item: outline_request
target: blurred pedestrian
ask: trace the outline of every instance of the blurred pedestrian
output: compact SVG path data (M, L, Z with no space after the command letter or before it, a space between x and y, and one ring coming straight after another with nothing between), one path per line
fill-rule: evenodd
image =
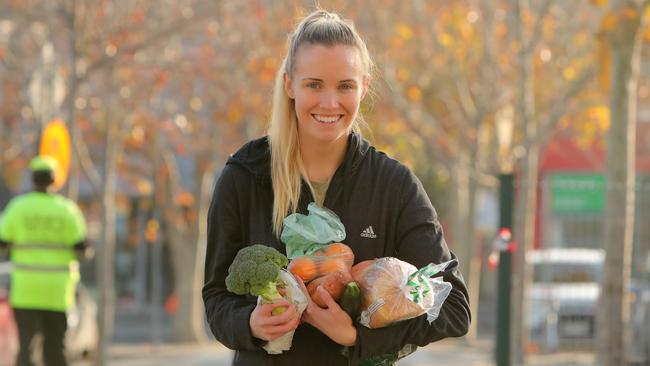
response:
M46 366L67 365L65 354L65 335L67 328L66 311L75 306L75 290L80 277L78 259L83 258L91 252L85 241L86 230L84 217L76 204L63 196L50 192L57 169L57 161L50 157L38 156L30 161L33 186L33 191L14 198L8 204L0 222L0 245L9 249L12 266L11 281L9 298L18 330L20 347L16 361L16 366L34 365L35 354L38 349L33 341L38 333L42 334L42 357Z
M368 90L372 65L366 46L350 21L342 19L338 14L318 10L305 17L290 37L287 54L276 77L272 115L268 136L249 142L229 159L216 185L209 213L207 250L203 296L208 322L217 340L236 351L233 365L303 365L316 366L357 365L360 361L406 349L410 352L415 348L446 337L461 336L467 332L470 319L467 289L458 270L450 271L443 278L454 286L437 319L429 324L425 315L380 329L368 329L349 317L324 291L329 306L322 308L311 301L300 320L294 310L273 316L272 311L276 306L293 306L286 302L256 305L254 297L234 295L228 292L224 283L230 265L239 249L259 242L287 252L279 239L284 218L294 212L306 213L308 203L314 201L339 215L348 235L345 242L355 253L355 262L386 256L397 257L420 268L432 262L439 263L455 258L446 245L436 213L419 180L407 167L377 151L361 135L359 107ZM267 354L261 346L295 328L292 348L279 356ZM342 346L348 347L346 356Z

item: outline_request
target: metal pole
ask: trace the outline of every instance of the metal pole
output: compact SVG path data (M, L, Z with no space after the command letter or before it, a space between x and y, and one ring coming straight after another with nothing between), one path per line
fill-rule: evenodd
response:
M499 197L500 205L500 228L498 241L500 245L498 246L499 256L497 291L496 363L497 366L510 366L511 362L510 357L510 336L511 290L511 275L512 267L511 236L513 213L513 173L508 173L499 175L500 187L500 193Z

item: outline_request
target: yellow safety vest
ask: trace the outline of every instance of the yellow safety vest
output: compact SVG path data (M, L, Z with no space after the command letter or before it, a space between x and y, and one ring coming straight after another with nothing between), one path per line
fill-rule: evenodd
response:
M74 245L84 240L86 228L84 218L76 204L62 196L38 192L33 192L15 198L9 203L0 221L0 240L11 243L10 252L12 266L10 296L10 302L13 307L18 308L60 311L65 311L75 305L75 290L80 277L78 264L74 250Z

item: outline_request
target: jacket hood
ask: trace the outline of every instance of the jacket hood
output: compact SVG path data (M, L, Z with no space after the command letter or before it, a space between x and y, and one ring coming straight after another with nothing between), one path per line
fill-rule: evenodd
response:
M250 141L244 145L236 152L229 157L227 164L233 164L238 165L244 168L256 177L256 179L270 181L270 166L271 156L268 135L264 137ZM354 132L348 136L349 141L345 158L342 164L346 166L350 171L354 171L365 157L368 151L371 147L369 142Z

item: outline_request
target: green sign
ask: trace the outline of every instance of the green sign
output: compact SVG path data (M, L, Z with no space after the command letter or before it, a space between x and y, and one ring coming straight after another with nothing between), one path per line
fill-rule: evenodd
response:
M582 213L600 213L604 212L606 196L605 192L606 186L606 181L604 176L600 174L555 174L550 176L552 199L552 207L553 213L565 214Z

